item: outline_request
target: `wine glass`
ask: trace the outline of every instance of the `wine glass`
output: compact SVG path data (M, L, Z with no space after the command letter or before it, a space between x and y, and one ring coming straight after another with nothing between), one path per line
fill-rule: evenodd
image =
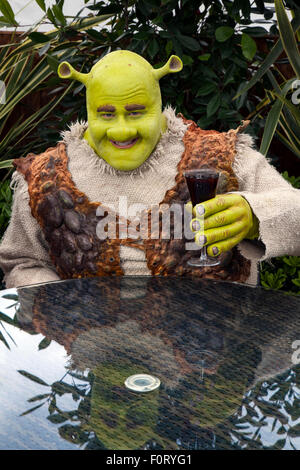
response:
M201 169L187 170L184 174L189 191L193 207L203 202L215 197L217 185L219 177L219 173L213 169L207 168ZM220 264L220 259L209 257L207 254L206 246L201 249L200 258L192 258L188 260L187 264L194 267L209 266L215 266ZM203 232L203 227L200 228Z
M198 349L200 350L192 350L187 353L186 358L191 368L196 369L200 372L200 382L204 382L204 376L205 370L209 369L213 371L217 366L219 361L219 357L216 351L204 350Z

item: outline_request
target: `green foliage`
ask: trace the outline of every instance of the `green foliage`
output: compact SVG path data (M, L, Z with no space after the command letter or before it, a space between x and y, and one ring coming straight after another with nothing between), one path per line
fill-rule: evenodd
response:
M1 21L5 23L3 24L11 24L15 26L18 26L18 23L16 22L14 14L12 9L8 1L9 0L0 0L0 10L3 15L1 18Z
M300 189L300 176L297 177L293 176L289 176L287 171L284 171L282 174L283 177L293 186L298 189Z
M282 288L286 280L286 275L283 269L281 268L274 273L266 271L261 273L261 285L267 289L271 289L278 290Z
M48 129L49 136L52 128L44 125L45 120L49 118L57 120L56 109L65 96L75 88L73 83L66 83L58 89L54 87L60 83L56 73L58 63L62 60L70 60L77 52L79 38L75 35L80 35L82 30L86 30L109 18L109 15L88 17L80 19L76 15L69 25L62 15L61 2L53 6L53 21L55 29L45 33L36 32L38 24L29 29L20 43L13 43L14 35L11 43L0 46L0 80L5 83L5 98L0 105L0 168L9 167L9 160L17 156L24 156L31 151L43 151L45 147L45 142L41 140L39 129L41 124ZM23 101L36 92L40 92L49 90L49 98L44 106L32 113L28 108L28 101ZM16 27L12 10L7 0L0 0L0 9L5 16L5 21ZM16 113L16 106L25 111ZM55 134L57 140L59 137L58 128ZM44 15L39 23L43 22L47 15ZM61 118L61 122L65 126L65 120ZM43 7L43 2L39 2L39 6Z
M255 95L263 90L258 81L282 51L292 40L293 33L289 24L289 38L279 39L268 59L258 70L255 77L251 78L260 58L257 49L256 38L268 35L268 29L252 25L250 15L255 14L259 24L274 22L270 33L277 34L275 11L272 2L243 0L230 0L224 3L218 1L200 0L191 2L186 0L118 0L86 2L86 7L91 13L85 18L80 17L81 10L71 18L64 15L64 1L59 0L50 8L46 8L44 0L35 0L42 14L40 22L50 21L56 29L45 33L38 32L36 24L26 32L20 45L14 50L4 47L0 53L3 65L1 78L8 83L7 113L0 115L0 133L15 105L34 89L49 91L49 100L43 108L25 120L20 116L16 123L0 144L0 159L23 156L30 151L38 153L44 150L45 142L50 146L55 144L68 123L76 119L86 119L84 86L70 82L63 82L55 75L60 60L68 60L79 70L86 72L104 55L118 48L131 50L141 54L156 67L162 66L171 54L178 54L182 59L185 67L182 73L161 80L163 105L171 104L188 118L197 122L200 127L224 130L237 126L243 117L254 114L257 97L247 93L251 86L256 83ZM0 4L5 22L14 25L15 20L11 2L2 0ZM278 118L284 103L278 104L280 97L276 100L276 91L265 100L266 107L270 105L270 99L277 103L274 112ZM264 120L256 119L247 130L257 136L259 129L264 128ZM293 1L289 0L285 5L295 8L292 25L295 31L299 25L299 13ZM39 64L31 71L32 58L38 54L40 58ZM265 130L271 140L275 131L274 118L271 124L274 128ZM284 13L281 9L278 19L285 22ZM97 27L102 18L108 20ZM295 60L295 46L291 57ZM292 116L286 116L286 120L291 120ZM11 72L17 67L19 71ZM47 126L43 125L47 118Z
M256 42L248 35L249 34L243 33L241 43L243 55L244 55L246 59L251 61L254 57L257 49Z
M272 263L263 262L260 274L260 281L262 286L267 289L281 290L289 294L300 295L300 257L284 256L272 259Z
M267 72L269 83L265 91L267 97L256 107L256 116L260 117L264 122L266 120L265 127L261 143L260 150L264 155L267 153L275 132L282 142L296 155L300 158L300 113L297 105L294 101L293 88L297 78L300 79L300 55L295 35L300 25L300 10L296 9L292 23L289 20L285 9L282 0L275 0L275 6L280 36L281 39L277 43L246 86L240 92L245 92L252 86ZM296 76L288 80L282 75L274 63L280 53L283 47ZM266 111L268 111L267 119L265 117Z
M176 0L118 0L86 2L90 14L82 19L78 11L72 18L64 16L63 1L59 0L50 8L46 8L44 0L35 0L41 12L41 21L52 22L54 29L45 33L38 32L36 25L28 29L18 48L3 47L0 53L1 62L0 79L4 80L8 88L8 98L6 108L0 107L0 134L8 117L17 103L34 90L48 92L49 99L43 109L25 119L20 115L11 130L0 139L0 160L26 155L29 151L40 154L47 146L55 145L61 134L71 120L86 119L84 86L71 82L62 82L56 74L58 63L67 59L78 71L87 72L104 55L119 48L131 50L142 55L156 67L162 66L172 54L178 54L185 64L182 72L161 80L163 105L171 104L188 118L197 122L201 127L225 130L238 125L242 118L255 110L255 100L245 92L237 100L233 101L234 96L247 82L252 73L249 66L257 54L256 38L269 33L264 27L252 27L250 13L258 15L262 24L270 22L275 12L265 1L233 0L222 3L217 0L180 1ZM256 135L263 123L257 122L248 130ZM32 59L38 55L40 59L36 66L32 69ZM4 19L12 25L14 20L10 13ZM97 27L101 20L106 18L106 22Z
M12 192L10 188L10 181L7 180L0 184L0 237L1 239L7 226L11 215L12 196Z
M53 30L43 33L37 31L38 23L29 29L20 43L14 43L0 47L0 79L5 80L7 97L6 105L0 105L0 160L3 164L1 168L9 167L11 158L25 155L29 152L39 153L56 144L60 134L71 121L86 119L84 85L61 80L55 72L60 61L67 60L78 70L86 73L103 56L113 50L127 49L141 54L156 67L162 66L172 53L182 57L184 65L183 72L161 79L163 105L171 104L180 112L203 128L212 128L223 131L237 126L244 117L257 113L261 115L264 106L272 106L272 114L267 123L263 143L265 153L275 132L296 154L299 147L299 123L293 110L286 105L285 98L289 96L289 84L285 81L278 82L278 74L274 67L267 77L272 86L267 89L266 97L256 109L257 96L265 94L262 79L282 51L292 43L291 61L298 62L292 35L300 26L299 8L293 0L285 1L286 6L294 8L294 17L286 36L279 39L265 60L257 51L256 38L268 35L268 30L262 26L253 26L250 17L254 12L260 24L273 22L271 33L278 34L274 7L263 0L229 0L223 3L217 0L126 0L94 1L93 5L86 5L90 15L82 18L79 11L72 18L64 16L62 0L58 0L51 8L46 8L45 0L35 0L42 14L40 22L47 21L53 24ZM274 260L274 269L262 264L262 282L269 287L298 292L297 284L293 282L284 261ZM26 117L16 116L15 123L4 133L5 125L17 106L34 91L48 92L48 102L39 110ZM1 236L7 225L10 213L11 193L6 181L0 191ZM16 26L12 1L0 0L0 26ZM250 133L256 135L265 125L265 119L256 119L248 128ZM280 0L276 0L276 5L280 7L279 20L286 23ZM295 186L299 188L299 178L287 176ZM255 93L248 92L255 83ZM289 128L291 139L284 133ZM279 274L274 271L281 269Z

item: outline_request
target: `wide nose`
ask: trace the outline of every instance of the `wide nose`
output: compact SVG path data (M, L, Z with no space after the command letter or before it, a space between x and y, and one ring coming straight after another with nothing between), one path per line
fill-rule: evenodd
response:
M107 135L108 139L122 142L135 138L137 135L137 130L133 128L125 127L127 126L117 126L111 128L107 130Z

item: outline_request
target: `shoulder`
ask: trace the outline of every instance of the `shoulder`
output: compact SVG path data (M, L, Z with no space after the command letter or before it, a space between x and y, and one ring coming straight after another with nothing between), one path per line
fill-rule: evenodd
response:
M33 176L39 174L46 169L46 170L50 170L54 168L55 164L59 164L66 165L68 157L67 156L66 144L64 142L60 142L54 147L50 147L40 154L29 153L24 157L14 159L13 164L18 173L24 176L25 180L29 183Z

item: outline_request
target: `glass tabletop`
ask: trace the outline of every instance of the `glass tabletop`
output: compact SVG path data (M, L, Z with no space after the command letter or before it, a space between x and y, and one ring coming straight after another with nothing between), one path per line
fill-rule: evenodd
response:
M104 277L56 282L25 288L5 290L0 292L0 449L75 449L144 450L239 449L300 449L300 298L239 284L215 281L149 277Z

